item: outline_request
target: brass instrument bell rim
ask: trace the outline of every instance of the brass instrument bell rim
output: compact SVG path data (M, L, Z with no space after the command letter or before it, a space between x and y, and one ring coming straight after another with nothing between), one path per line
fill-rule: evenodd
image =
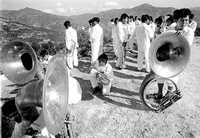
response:
M44 79L43 92L43 103L42 101L43 107L43 112L46 126L47 126L48 131L52 133L53 134L58 134L59 130L60 132L62 128L62 122L64 126L64 119L65 119L68 107L68 93L69 89L68 82L69 81L68 71L65 61L65 57L67 57L63 54L57 54L51 58L47 67L47 71ZM57 102L53 101L58 104L57 105L58 108L54 109L52 106L51 109L49 109L47 108L51 106L47 105L52 102L49 94L51 93L48 93L53 91L47 91L52 89L54 88L49 88L55 86L58 82L55 84L51 86L48 86L50 80L49 80L52 75L59 75L57 74L52 74L55 73L62 73L60 72L55 72L55 69L64 69L64 74L62 74L63 78L61 78L65 80L66 81L62 81L65 85L62 87L65 88L65 91L59 93L58 89L55 89L53 93L50 94L52 94L54 93L60 96L61 96L58 103L58 100ZM62 108L62 111L59 110L59 116L56 112L59 108ZM58 116L55 118L56 113ZM54 112L49 112L53 110ZM64 95L62 95L63 93L64 92ZM58 120L53 120L56 119ZM58 76L57 78L59 78ZM61 85L60 83L59 85Z
M171 78L176 76L180 74L186 67L190 59L190 47L188 42L184 36L179 35L173 32L166 32L168 33L164 33L157 38L152 42L150 47L149 54L150 67L153 72L157 75L161 77L167 78ZM183 48L183 50L179 56L175 58L171 58L170 56L170 59L163 62L162 62L159 60L158 59L156 54L157 54L159 48L163 46L166 42L168 42L172 44L172 48L176 48L178 47Z

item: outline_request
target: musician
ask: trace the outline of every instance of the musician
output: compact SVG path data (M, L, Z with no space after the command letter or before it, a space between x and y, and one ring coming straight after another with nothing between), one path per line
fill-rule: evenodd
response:
M197 23L198 22L194 21L193 17L194 19L194 14L192 13L191 12L189 22L189 26L195 33L195 31L197 27Z
M77 68L78 64L78 59L77 50L79 46L78 44L77 37L77 32L73 27L72 29L71 22L69 21L65 21L64 23L65 29L66 27L65 34L65 38L67 53L67 61L69 68L71 68L72 70L73 66L76 66Z
M184 9L179 9L174 11L173 16L176 22L176 26L175 26L174 30L170 30L168 31L176 33L185 37L191 47L192 45L194 36L194 32L192 28L190 28L189 23L191 17L191 13L192 14L190 10L188 9L182 8ZM158 96L157 94L156 99L158 99L158 102L163 96L162 91L164 84L164 82L158 82ZM169 79L173 80L177 85L179 79L179 75L171 78ZM171 86L168 86L168 90L170 91L172 89ZM176 51L179 52L176 49L175 53Z
M91 37L92 33L94 24L93 19L91 19L87 22L89 23L89 27L88 31L89 35L89 40L91 44L92 40L91 39L92 35Z
M135 29L135 24L134 17L133 16L129 16L128 30L130 35L131 35L130 38L133 34Z
M128 30L129 32L130 38L129 36L128 44L127 44L129 49L132 50L134 48L133 45L135 42L135 38L133 36L134 32L136 27L134 17L133 16L129 16Z
M118 58L116 64L116 68L121 69L125 68L126 67L125 64L125 51L128 39L129 34L128 31L128 27L127 25L129 16L128 15L124 13L125 14L122 14L119 21L117 25L117 29L118 49L117 49L119 56L118 54Z
M99 25L100 21L101 20L97 17L95 17L91 20L93 20L94 25L92 29L91 36L91 50L92 54L91 57L91 62L92 64L97 60L99 55L102 53L103 49L103 30L101 26Z
M165 31L174 30L175 30L176 25L176 21L175 23L174 20L173 15L169 14L168 15L168 16L165 22L166 22L166 24L165 29L166 27Z
M155 19L155 23L156 25L154 38L155 38L161 34L162 32L163 34L162 29L163 31L162 27L163 21L162 16L159 16L159 17Z
M118 43L119 43L118 40L119 42L117 35L117 30L118 18L115 18L114 20L114 24L112 30L112 35L113 43L113 47L116 58L118 58L119 54L118 53L118 48L119 50L118 45L119 47Z
M94 89L93 93L95 94L100 92L100 93L104 94L108 94L110 93L110 89L112 84L113 77L113 73L112 66L108 63L108 59L107 55L103 53L104 54L102 54L98 57L98 61L96 62L92 68L91 73L91 81L90 79L93 89Z
M149 16L149 21L150 19L149 25L153 32L153 35L155 33L156 25L153 20L153 17L151 16Z
M142 20L142 24L138 25L135 30L134 36L136 39L138 46L138 56L137 61L138 65L138 69L140 72L143 68L144 61L145 61L146 69L147 72L150 72L150 68L148 55L150 46L150 39L152 39L154 34L152 30L149 25L149 15L142 15L141 20Z
M135 16L135 24L136 26L141 24L141 22L139 18L137 17L139 16Z

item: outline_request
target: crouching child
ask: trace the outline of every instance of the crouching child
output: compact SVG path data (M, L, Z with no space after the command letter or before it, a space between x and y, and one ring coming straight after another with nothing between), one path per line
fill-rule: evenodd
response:
M102 93L100 94L107 95L107 94L109 95L112 84L113 78L113 73L112 66L108 63L108 59L107 55L103 53L104 54L101 54L98 58L98 59L92 66L91 73L90 71L91 77L91 84L93 88L93 94Z

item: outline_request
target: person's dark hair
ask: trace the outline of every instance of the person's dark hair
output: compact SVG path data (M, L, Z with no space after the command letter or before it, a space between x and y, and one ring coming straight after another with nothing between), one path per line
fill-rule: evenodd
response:
M105 63L106 64L107 64L108 58L108 56L104 53L102 54L98 57L98 61L101 62Z
M192 12L190 15L190 19L193 20L194 16L194 14Z
M114 20L115 25L117 25L117 23L119 19L119 18L116 17Z
M179 9L174 11L173 14L173 16L176 21L181 18L185 18L185 17L189 16L190 19L191 17L192 12L189 10L191 9L185 8L182 9Z
M114 22L114 18L113 17L110 21L110 22Z
M146 15L142 15L141 18L142 23L147 22L145 21L149 20L149 15L145 14Z
M172 15L166 15L169 17L166 19L166 23L170 24L169 25L173 23L174 21L174 19Z
M48 51L46 49L42 49L39 54L40 54L39 57L40 55L43 59L47 54L48 56Z
M123 13L122 15L121 13L120 20L121 21L126 18L130 18L129 17L126 13Z
M93 19L90 19L88 22L90 25L93 21Z
M163 23L163 19L162 16L159 16L159 17L155 19L155 23L158 25L161 25Z
M71 26L71 22L68 20L64 22L65 29L66 28L67 28Z
M94 16L93 21L99 23L100 22L100 18L99 17L95 17Z
M135 19L134 18L132 15L128 17L131 19Z
M131 20L135 21L134 17L132 15L128 17L130 18L128 19L133 19Z
M137 18L139 17L135 16L135 20L137 20Z
M149 20L153 22L153 17L151 16L149 16Z

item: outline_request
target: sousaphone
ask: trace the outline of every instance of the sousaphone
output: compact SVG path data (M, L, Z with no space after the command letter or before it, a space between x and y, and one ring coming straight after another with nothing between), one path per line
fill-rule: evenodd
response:
M53 56L49 63L47 67L47 71L44 79L43 92L43 109L45 125L46 125L49 132L54 135L58 134L59 131L60 133L64 125L64 121L67 114L68 105L69 85L69 70L66 65L66 56L62 54L58 54L58 55Z
M146 106L152 110L157 111L161 111L165 109L170 106L182 97L182 96L175 82L173 81L175 76L176 76L182 72L185 68L189 60L190 56L190 49L188 41L186 40L184 36L177 32L168 32L162 34L152 42L152 43L149 50L149 59L150 63L151 71L145 78L142 83L140 89L140 95L143 102ZM158 93L161 89L162 93Z
M37 58L35 53L33 49L26 43L22 41L14 41L7 43L8 44L2 46L0 50L1 60L0 58L1 65L1 69L8 79L14 83L18 84L22 84L27 82L33 79L37 71Z
M152 70L156 75L166 78L174 77L175 76L182 72L185 68L189 60L190 56L190 47L188 42L181 34L173 32L166 32L168 33L164 33L154 40L151 45L149 52L150 66Z

